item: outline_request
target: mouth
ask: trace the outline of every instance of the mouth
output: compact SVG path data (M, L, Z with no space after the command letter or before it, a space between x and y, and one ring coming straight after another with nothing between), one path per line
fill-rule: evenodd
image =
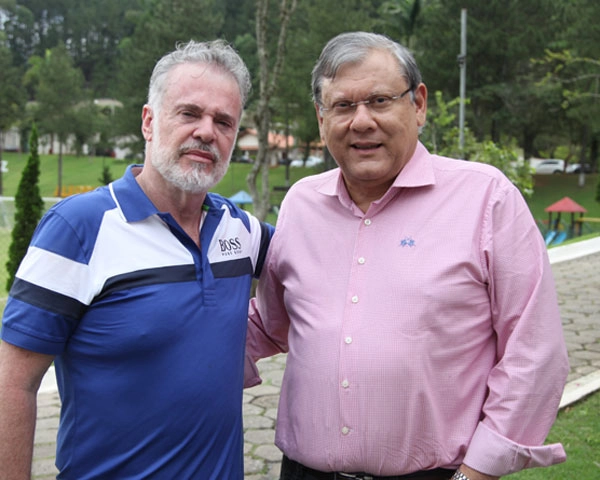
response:
M217 159L215 155L211 151L203 149L193 148L184 148L180 149L180 156L186 156L192 159L197 162L202 163L215 163Z
M356 143L352 143L351 146L353 149L361 151L372 151L377 149L383 145L381 143L371 142L358 142Z

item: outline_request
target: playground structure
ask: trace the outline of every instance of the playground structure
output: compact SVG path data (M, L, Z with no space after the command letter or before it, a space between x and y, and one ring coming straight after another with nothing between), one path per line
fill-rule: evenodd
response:
M545 242L547 246L560 244L569 238L572 238L577 235L581 235L583 219L583 215L588 211L584 207L578 204L569 197L565 197L544 209L549 214L548 223L548 230L545 234ZM561 222L561 213L571 213L571 223L567 229ZM553 221L553 213L556 213L556 217ZM580 215L576 219L576 214Z
M228 199L233 202L239 206L240 208L245 209L245 206L253 203L253 199L251 195L247 192L242 189Z

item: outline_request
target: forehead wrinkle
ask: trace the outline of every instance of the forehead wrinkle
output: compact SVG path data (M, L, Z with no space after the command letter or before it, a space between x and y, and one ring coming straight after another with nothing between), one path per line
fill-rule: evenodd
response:
M178 87L184 82L186 77L195 82L206 76L215 73L220 75L224 75L234 83L231 84L236 86L236 92L240 91L235 77L223 67L219 65L209 64L198 62L196 63L181 64L173 68L169 74L167 82L168 86L161 102L163 105L171 103L175 112L186 108L195 113L202 113L207 111L208 107L197 105L194 99L198 90L203 92L203 88L195 88L187 87L185 93L184 97L189 97L191 101L187 102L185 100L179 103L171 101L182 96L181 91ZM213 117L238 123L243 111L241 107L239 116L224 110L215 110ZM189 69L190 65L197 68ZM183 71L188 66L188 72Z

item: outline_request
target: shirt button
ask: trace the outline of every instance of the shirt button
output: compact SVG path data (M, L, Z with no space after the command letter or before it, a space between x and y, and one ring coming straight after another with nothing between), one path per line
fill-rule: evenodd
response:
M345 379L341 382L341 386L344 388L348 388L349 386L349 381L346 379Z
M350 429L348 427L344 426L343 428L342 426L341 433L344 435L348 435L350 433Z
M356 295L351 298L352 303L358 303L359 299L358 300L358 295L357 297Z
M345 343L347 344L351 344L352 342L352 337L349 336L345 338Z
M366 260L365 259L364 257L360 257L358 260L358 263L362 265L363 264L364 264Z
M371 225L372 222L371 219L365 219L364 222L365 225L367 226Z

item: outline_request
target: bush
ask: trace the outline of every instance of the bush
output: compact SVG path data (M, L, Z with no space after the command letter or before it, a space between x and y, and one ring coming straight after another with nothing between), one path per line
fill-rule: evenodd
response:
M27 251L31 239L44 210L44 204L39 189L40 161L38 151L38 136L36 127L34 125L30 138L30 154L22 175L15 198L15 223L12 232L12 240L9 249L8 260L6 266L8 275L6 287L9 291L14 280L16 272Z
M441 92L437 91L434 97L436 102L429 105L429 119L423 131L421 140L430 152L452 158L476 161L492 165L501 170L517 187L525 197L530 197L533 192L533 179L530 166L527 162L519 161L516 149L510 146L500 146L491 141L478 142L465 124L464 133L464 144L461 150L459 143L459 130L455 111L459 104L459 99L455 99L448 103L443 100Z

